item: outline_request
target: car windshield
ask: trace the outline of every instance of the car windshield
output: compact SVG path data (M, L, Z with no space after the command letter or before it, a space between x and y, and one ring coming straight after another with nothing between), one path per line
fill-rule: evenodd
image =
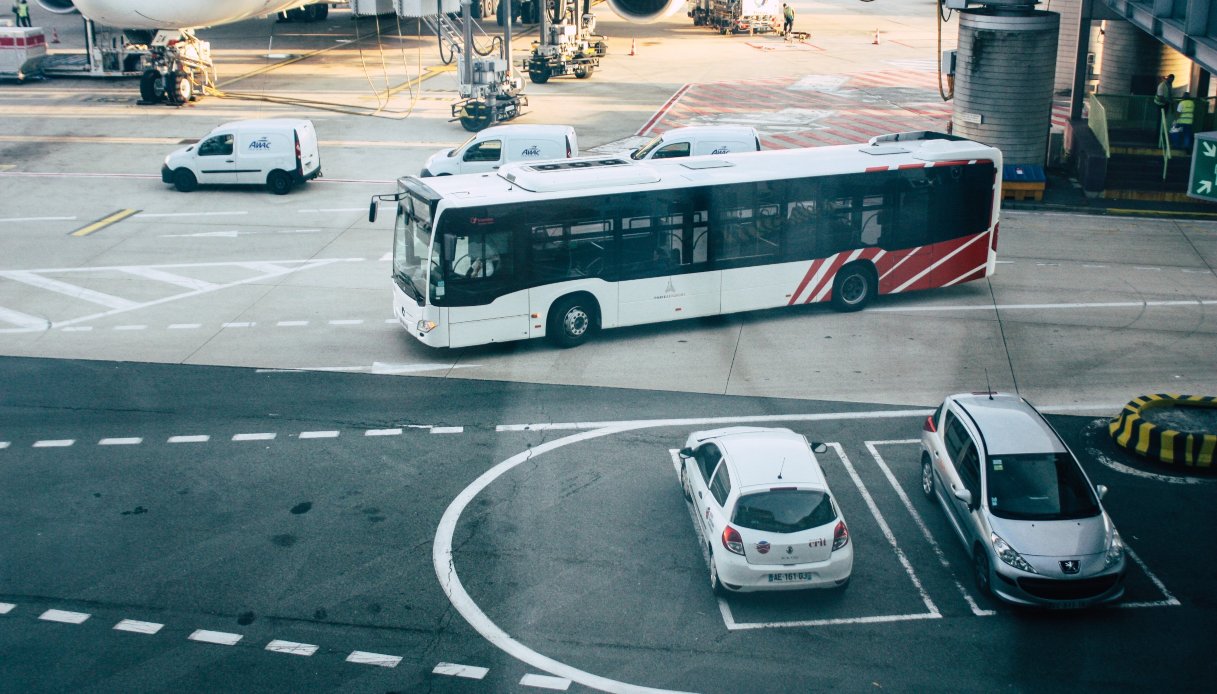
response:
M740 527L767 532L793 533L821 526L837 518L830 497L826 492L810 490L779 489L743 495L738 500L732 522Z
M992 514L1001 518L1028 520L1060 520L1090 517L1098 514L1100 510L1097 499L1078 465L1067 452L1058 453L1003 455L989 457L986 482L989 509Z

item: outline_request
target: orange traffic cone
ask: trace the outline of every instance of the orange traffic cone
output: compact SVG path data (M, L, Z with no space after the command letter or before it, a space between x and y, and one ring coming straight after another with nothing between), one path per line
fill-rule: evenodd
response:
M871 45L880 45L879 34L879 30L877 27L874 32L874 37Z
M57 44L61 42L58 36L57 29L53 27L52 31L51 44Z
M636 55L635 46L636 39L631 39L631 49L628 55L630 56L634 56Z

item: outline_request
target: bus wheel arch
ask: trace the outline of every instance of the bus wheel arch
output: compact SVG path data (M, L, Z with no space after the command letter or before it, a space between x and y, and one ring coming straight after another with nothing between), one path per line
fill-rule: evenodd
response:
M844 266L836 273L833 283L831 301L834 308L839 311L850 312L861 310L871 301L878 291L878 282L877 271L871 262L863 260L852 262Z
M546 334L550 341L562 348L576 347L586 341L592 332L600 327L600 306L595 297L587 292L576 292L561 297L552 304L548 314Z

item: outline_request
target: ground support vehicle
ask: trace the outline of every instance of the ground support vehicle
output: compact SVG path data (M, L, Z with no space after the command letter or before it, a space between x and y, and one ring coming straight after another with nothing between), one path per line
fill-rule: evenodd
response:
M708 26L717 30L722 34L733 33L759 34L780 32L783 22L779 0L699 0L689 12L695 26Z
M474 132L521 115L528 102L523 93L524 81L514 73L509 59L511 32L509 27L501 41L498 37L490 39L471 16L473 10L470 0L462 0L461 14L455 19L444 13L423 15L422 20L435 31L438 38L441 58L446 64L456 55L458 66L460 100L451 106L452 120L459 121L466 130ZM475 31L490 42L486 48L479 48L475 41ZM443 58L446 50L449 58Z
M988 277L995 271L1002 152L955 136L923 132L881 136L867 144L638 161L619 156L504 165L493 175L400 178L397 192L375 198L398 202L393 251L392 290L395 316L414 337L427 345L453 347L544 337L563 347L579 345L598 329L823 302L843 311L859 311L878 295L949 286Z
M596 24L595 16L585 11L581 17L576 18L577 0L560 0L553 15L543 18L539 41L533 43L531 56L525 62L531 81L538 84L544 84L552 77L571 75L581 79L590 77L607 51L607 45L604 37L594 33ZM544 22L549 18L553 22Z
M215 89L216 77L210 53L210 44L197 38L191 30L183 30L179 32L158 31L153 37L144 60L144 66L140 80L141 101L148 104L166 102L170 104L181 104L196 100L202 96L207 89Z
M13 78L22 81L30 77L40 75L42 71L42 65L47 54L45 34L41 28L9 27L0 27L0 77Z

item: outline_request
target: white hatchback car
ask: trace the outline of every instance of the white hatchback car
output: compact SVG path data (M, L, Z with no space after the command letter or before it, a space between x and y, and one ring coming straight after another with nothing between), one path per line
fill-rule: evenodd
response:
M697 529L709 552L711 586L716 593L847 587L852 571L853 549L846 522L832 495L811 447L803 436L784 428L733 427L692 433L680 453L683 494L693 506Z

